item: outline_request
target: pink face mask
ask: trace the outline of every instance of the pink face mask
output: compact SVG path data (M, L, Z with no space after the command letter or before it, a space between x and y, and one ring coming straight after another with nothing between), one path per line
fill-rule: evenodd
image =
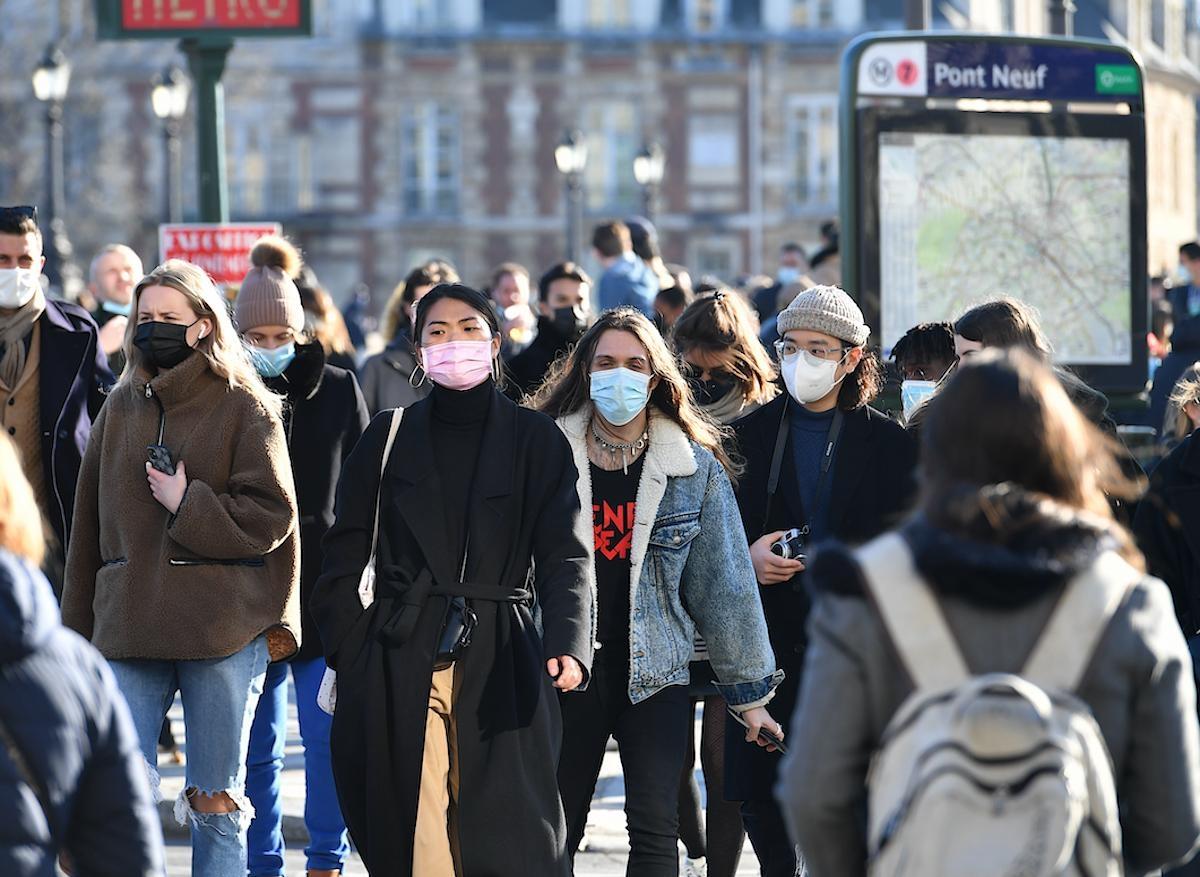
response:
M484 382L492 373L492 342L488 340L472 341L454 341L422 347L423 366L431 379L439 385L451 390L468 390Z

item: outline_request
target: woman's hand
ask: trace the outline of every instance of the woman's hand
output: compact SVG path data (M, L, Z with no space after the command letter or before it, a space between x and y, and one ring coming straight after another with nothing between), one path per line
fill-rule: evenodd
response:
M800 560L782 558L771 551L771 545L778 541L787 531L777 531L763 536L750 545L750 553L757 581L765 586L787 581L805 569L805 564Z
M782 742L784 738L784 733L782 728L771 716L765 707L757 707L752 709L744 711L740 715L748 727L746 735L746 742L754 742L770 751L776 751L777 747L759 738L759 731L763 730L771 734Z
M568 654L555 658L549 659L546 666L548 674L554 679L554 687L564 692L570 692L583 683L583 671L577 660Z
M187 478L184 464L181 460L177 465L175 475L168 475L153 468L149 462L145 463L150 490L153 496L172 515L176 515L187 488Z

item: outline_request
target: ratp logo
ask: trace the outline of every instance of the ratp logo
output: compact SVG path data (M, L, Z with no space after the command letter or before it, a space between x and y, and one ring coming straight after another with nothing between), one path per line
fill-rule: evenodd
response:
M905 40L896 41L884 40L866 46L858 60L857 88L861 95L888 95L922 97L926 95L927 46L924 42Z
M870 77L875 84L879 86L885 86L891 83L893 75L893 64L886 58L880 57L871 62L869 69Z

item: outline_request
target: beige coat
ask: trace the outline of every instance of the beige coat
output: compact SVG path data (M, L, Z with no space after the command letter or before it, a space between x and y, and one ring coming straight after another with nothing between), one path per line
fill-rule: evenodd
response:
M118 387L107 400L92 430L78 485L62 603L63 621L86 637L109 659L204 660L233 654L266 632L273 661L290 656L299 647L299 544L295 493L283 426L245 390L231 387L210 370L204 356L195 356L153 377L145 373ZM174 518L151 495L145 471L147 446L158 441L159 407L152 396L157 396L165 411L165 444L185 467L189 486Z

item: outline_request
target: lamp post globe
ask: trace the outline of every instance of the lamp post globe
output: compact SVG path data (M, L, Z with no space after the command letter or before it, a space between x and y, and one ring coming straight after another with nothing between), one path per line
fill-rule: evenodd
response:
M64 218L64 200L65 163L63 149L63 106L71 79L71 64L58 44L51 43L32 74L32 87L35 98L46 105L46 192L42 211L45 218L43 230L44 252L46 263L43 272L49 283L51 293L73 301L83 289L82 275L72 260L72 248L67 236Z
M566 203L566 260L574 262L579 262L579 235L583 223L582 208L582 177L586 166L588 153L586 140L581 132L573 130L567 130L553 152L556 167L564 179Z
M191 88L190 80L181 68L176 65L172 65L154 77L151 95L152 112L163 122L164 150L163 214L165 221L175 223L182 222L182 168L181 139L182 119L186 115Z
M656 195L665 173L665 153L660 144L654 142L646 145L634 158L633 169L635 180L642 190L643 204L643 212L647 219L653 219Z

